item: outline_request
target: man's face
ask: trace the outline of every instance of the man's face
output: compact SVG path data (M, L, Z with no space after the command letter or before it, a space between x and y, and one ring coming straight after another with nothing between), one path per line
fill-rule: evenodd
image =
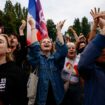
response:
M101 53L101 54L97 60L97 62L102 63L104 63L105 61L105 48L104 48Z

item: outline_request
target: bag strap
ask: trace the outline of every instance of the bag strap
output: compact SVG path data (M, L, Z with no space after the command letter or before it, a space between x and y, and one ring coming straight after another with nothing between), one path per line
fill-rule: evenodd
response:
M38 66L34 69L33 73L37 75L38 73Z

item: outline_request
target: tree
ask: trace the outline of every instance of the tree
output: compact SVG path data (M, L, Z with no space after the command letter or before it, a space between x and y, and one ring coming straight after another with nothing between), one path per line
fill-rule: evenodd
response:
M70 38L72 42L75 42L75 39L73 33L69 30L65 31L65 35L64 33L65 36L68 35L69 35ZM74 26L70 26L68 27L72 27Z
M22 11L23 15L23 19L26 19L28 10L27 8L23 7Z
M81 24L79 18L76 18L74 21L73 28L76 32L78 36L81 32Z
M22 18L23 19L26 19L27 15L27 10L24 6L23 9L20 4L21 3L17 3L13 6L12 2L9 0L7 0L5 6L3 13L4 14L2 19L3 21L3 23L5 27L5 33L9 34L14 33L18 34L19 33L18 30L20 29L18 29L21 23Z
M4 15L2 11L0 9L0 26L3 22L3 17Z
M47 22L47 26L49 38L50 37L54 42L56 38L56 26L53 21L52 19L48 19Z
M9 34L14 33L16 33L16 24L15 23L16 19L16 15L14 10L14 6L13 6L11 1L9 0L7 0L5 5L4 12L4 18L2 19L4 19L5 33Z
M84 18L83 16L81 24L82 28L82 32L86 37L87 35L90 31L90 23L89 25L88 20L85 16Z

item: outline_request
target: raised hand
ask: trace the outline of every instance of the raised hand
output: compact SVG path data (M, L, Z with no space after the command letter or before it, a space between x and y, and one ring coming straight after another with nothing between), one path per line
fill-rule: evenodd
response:
M37 36L37 31L35 27L36 23L34 19L31 17L29 19L28 17L28 22L31 27L31 44L37 41L38 41Z
M69 26L68 30L72 32L75 38L76 42L78 42L79 41L78 36L75 30L70 26Z
M95 19L99 17L100 9L101 8L96 9L95 7L93 11L92 8L90 13L94 20Z
M30 24L31 28L35 28L35 24L36 24L34 19L31 17L28 19L28 23Z
M99 18L99 25L101 29L101 32L100 33L105 36L105 19L101 18Z
M100 16L101 18L105 19L105 11L101 11Z
M61 20L58 24L57 22L56 29L61 31L62 28L65 22L65 20L62 21Z
M63 36L61 32L61 30L65 22L65 20L63 21L59 21L61 22L57 23L56 27L57 31L57 38L63 45L64 43Z
M20 22L22 23L20 27L19 28L19 32L20 36L23 36L24 34L24 32L23 32L26 26L26 22L27 21L23 20Z
M69 26L68 30L73 32L74 34L75 32L75 30L71 27L73 26Z
M22 30L24 30L26 26L26 22L27 21L23 20L20 22L22 23L19 29Z
M100 8L96 9L95 7L93 11L92 8L90 13L93 18L94 22L94 27L97 27L98 25L100 14Z

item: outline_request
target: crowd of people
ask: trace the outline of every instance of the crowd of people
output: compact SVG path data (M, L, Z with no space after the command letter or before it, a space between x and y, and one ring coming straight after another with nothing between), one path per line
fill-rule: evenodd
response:
M24 30L26 26L25 20L22 20L22 24L19 28L19 35L12 33L8 35L4 33L4 25L0 29L0 105L101 105L105 105L105 88L104 84L105 76L105 11L100 11L100 9L93 8L90 13L93 19L93 25L88 37L87 39L81 32L78 36L76 32L71 26L68 30L72 32L75 38L75 42L72 42L70 36L63 36L61 31L65 21L60 21L56 26L57 33L56 34L56 40L54 43L48 36L40 41L38 41L36 33L37 33L37 29L35 28L36 24L35 20L31 17L27 20L31 28L31 44L27 47L26 40L26 35L24 35ZM36 97L31 104L29 102L29 97L27 97L27 83L29 76L30 72L35 70L36 68L38 69L37 73L38 77L38 80ZM97 28L100 29L97 35Z

